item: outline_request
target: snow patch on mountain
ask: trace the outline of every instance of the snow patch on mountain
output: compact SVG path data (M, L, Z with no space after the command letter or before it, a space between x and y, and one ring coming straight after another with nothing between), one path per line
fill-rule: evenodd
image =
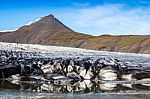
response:
M7 30L1 30L0 32L12 32L18 30L18 27L17 29Z
M41 17L37 19L26 24L25 26L31 25L32 24L40 20L41 19L43 18Z

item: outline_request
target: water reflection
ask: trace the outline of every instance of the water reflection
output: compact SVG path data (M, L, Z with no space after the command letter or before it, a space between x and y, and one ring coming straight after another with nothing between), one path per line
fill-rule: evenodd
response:
M14 91L16 92L6 91L5 92L1 93L3 92L0 92L0 99L149 99L149 97L150 95L139 95L135 94L129 95L125 95L109 94L101 94L97 93L87 94L56 94L40 93L25 93Z
M81 82L75 82L77 83L70 81L54 81L44 82L36 80L30 80L15 81L17 82L13 81L3 80L5 81L0 81L0 99L67 99L85 99L83 98L92 99L116 99L140 99L148 99L149 96L150 98L150 84L146 83L137 84L131 83L133 84L127 83L107 82L99 81L95 81L85 80ZM141 95L141 97L137 97L139 96L140 93Z
M17 82L5 80L4 81L0 81L0 90L13 90L29 92L36 92L53 93L87 93L129 93L144 92L148 92L149 94L150 88L150 84L146 83L140 83L142 84L137 83L133 84L135 83L129 84L131 83L125 83L109 82L95 81L85 80L81 82L63 81L54 81L44 82L36 80L34 81L21 81Z

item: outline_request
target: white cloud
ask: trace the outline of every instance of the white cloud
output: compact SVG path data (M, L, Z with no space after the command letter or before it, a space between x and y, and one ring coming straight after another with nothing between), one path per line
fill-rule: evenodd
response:
M63 12L63 13L56 14L61 21L68 26L73 29L79 32L89 33L93 35L110 34L116 34L120 35L121 34L125 35L130 34L138 35L143 34L150 34L150 9L145 7L146 8L128 8L128 9L124 7L125 6L118 4L114 4L116 5L104 5L92 7L88 7L80 9L72 9L64 11Z
M72 6L79 7L86 7L90 5L88 2L84 3L77 3L73 2L72 5Z

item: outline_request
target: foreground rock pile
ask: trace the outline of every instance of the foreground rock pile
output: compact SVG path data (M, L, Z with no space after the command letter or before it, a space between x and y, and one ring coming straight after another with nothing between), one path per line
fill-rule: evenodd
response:
M98 59L86 58L79 58L81 57L75 58L52 58L32 57L34 56L38 56L38 54L36 53L19 52L11 51L0 51L0 78L7 78L13 75L19 74L18 78L19 77L21 76L28 77L36 77L40 76L42 80L70 80L79 81L87 79L90 80L135 80L133 79L139 80L143 79L150 78L150 70L141 66L137 64L133 64L129 62L125 62L117 59L107 58L103 58L99 57Z

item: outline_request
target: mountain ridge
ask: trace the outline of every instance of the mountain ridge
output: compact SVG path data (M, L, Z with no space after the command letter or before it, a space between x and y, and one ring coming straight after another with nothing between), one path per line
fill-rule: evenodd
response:
M141 53L150 54L150 35L108 35L94 36L76 32L65 25L51 14L50 14L47 16L43 17L39 20L28 25L23 26L18 29L18 30L10 32L1 32L0 35L0 41L2 42L21 43L33 44L52 45L59 46L72 47L89 49L105 51L127 52L134 53Z

